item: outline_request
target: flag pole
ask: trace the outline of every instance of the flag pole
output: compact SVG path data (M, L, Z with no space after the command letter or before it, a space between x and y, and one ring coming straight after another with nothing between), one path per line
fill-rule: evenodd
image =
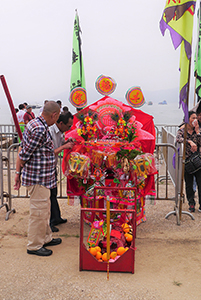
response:
M184 143L183 152L183 161L182 168L181 185L180 196L179 213L179 220L181 220L182 208L183 195L184 177L185 166L186 148L187 130L187 123L185 122L184 140L183 145ZM191 69L190 71L191 65L191 58L190 56L189 63L189 68L188 79L187 96L186 101L187 107L188 109L189 99L190 81L190 75Z
M198 10L198 18L197 33L197 39L196 52L196 56L194 60L194 61L196 64L197 67L198 65L198 59L199 43L200 28L201 10L201 0L200 1L200 6ZM196 70L194 75L195 79L195 83L194 96L194 105L195 107L196 97L196 89L197 77L198 73L197 75L198 71L196 66Z
M195 77L195 83L194 96L194 105L195 107L196 99L196 86L197 76L197 72L196 70Z
M107 197L106 212L107 228L107 280L109 280L109 267L110 251L110 199L108 195Z

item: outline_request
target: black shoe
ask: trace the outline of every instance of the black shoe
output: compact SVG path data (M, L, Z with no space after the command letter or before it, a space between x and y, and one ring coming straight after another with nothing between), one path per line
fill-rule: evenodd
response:
M60 224L67 223L67 219L62 219L62 217L59 221L54 223L54 225L59 225Z
M52 250L47 249L43 247L42 247L38 250L28 250L27 248L27 253L29 254L33 254L39 256L49 256L53 253Z
M194 205L190 205L189 207L189 211L192 213L193 212L195 212L195 206Z
M53 246L61 244L62 240L61 238L55 238L54 240L54 237L51 241L43 245L43 247L49 246Z
M54 226L50 226L53 233L54 232L58 232L60 230L58 228Z

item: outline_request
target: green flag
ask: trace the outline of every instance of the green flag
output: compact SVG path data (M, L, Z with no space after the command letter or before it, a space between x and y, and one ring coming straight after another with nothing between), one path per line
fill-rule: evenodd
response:
M80 36L81 32L78 15L76 10L76 14L74 24L73 39L72 60L72 65L71 78L70 89L71 93L70 98L70 100L73 105L77 107L82 107L77 103L78 102L73 100L75 97L75 96L72 92L73 90L73 93L75 89L79 90L79 94L80 96L80 91L85 91L85 80L83 62L81 46L81 40ZM86 98L85 100L85 106L86 104ZM81 88L82 89L77 89L77 88ZM71 98L73 97L74 97L72 100ZM76 98L77 99L80 97Z

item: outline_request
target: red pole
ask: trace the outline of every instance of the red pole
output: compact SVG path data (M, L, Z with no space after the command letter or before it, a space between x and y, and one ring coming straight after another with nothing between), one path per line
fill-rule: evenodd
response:
M22 140L22 132L21 132L19 124L17 118L15 110L11 96L5 79L4 75L0 75L0 77L4 90L5 93L7 97L8 101L11 111L15 125L17 131L19 136L20 140Z

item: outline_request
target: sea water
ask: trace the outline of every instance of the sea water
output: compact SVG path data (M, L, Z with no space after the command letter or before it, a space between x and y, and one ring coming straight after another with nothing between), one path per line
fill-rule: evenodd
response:
M155 125L160 124L172 125L176 125L181 124L184 114L182 108L179 108L179 104L177 103L173 103L169 104L163 104L165 105L157 104L149 105L145 104L140 108L142 111L148 114L153 116Z
M155 125L159 124L170 125L176 125L181 123L183 118L183 112L181 108L179 110L178 105L178 103L170 103L162 105L158 104L149 105L145 103L142 107L138 109L148 114L153 116L153 120ZM0 124L11 124L13 123L12 119L12 115L8 104L7 103L3 105L0 105ZM35 116L39 116L39 113L40 109L33 109Z

